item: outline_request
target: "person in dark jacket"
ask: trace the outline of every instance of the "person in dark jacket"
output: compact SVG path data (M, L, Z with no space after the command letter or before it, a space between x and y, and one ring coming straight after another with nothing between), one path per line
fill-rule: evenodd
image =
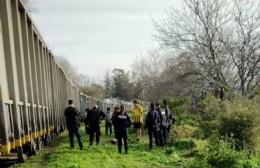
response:
M64 113L66 118L67 127L69 131L70 145L71 148L74 148L74 134L75 134L78 140L78 143L81 150L83 149L83 146L80 129L80 121L79 123L80 116L79 111L75 108L73 104L73 100L69 100L68 102L69 106L65 109Z
M145 124L145 128L148 128L149 142L149 149L152 150L152 145L153 137L155 138L156 146L158 146L159 142L158 138L159 120L159 115L155 108L154 103L151 103L150 108L151 108L147 115Z
M120 108L120 112L116 113L114 119L114 123L117 130L117 134L118 148L118 152L121 153L122 149L122 140L124 143L125 152L127 155L128 151L128 129L131 125L131 120L129 116L125 113L125 109L124 105L121 105Z
M168 139L170 131L171 125L171 115L172 117L171 112L169 108L166 100L163 100L162 110L164 110L166 115L166 120L167 118L166 123L166 129L167 127L166 131L167 129L166 134L166 141Z
M166 112L167 116L167 125L168 135L167 136L170 134L171 128L174 123L175 123L176 119L172 112L171 111L166 100L164 100L163 103L163 107L161 108L164 108Z
M100 130L100 126L101 122L105 117L106 116L105 113L98 109L97 105L95 106L94 106L92 110L89 111L86 119L86 123L89 129L89 133L90 137L89 138L90 142L90 146L92 146L94 139L94 135L96 135L96 144L98 145L100 141L100 137L101 133Z
M159 144L160 146L164 146L166 144L167 132L167 118L166 113L164 109L160 107L159 103L156 103L155 106L155 108L159 115L159 130L158 134Z
M90 110L89 108L86 108L84 118L85 126L85 130L86 134L89 134L89 127L86 121L86 119L87 115Z
M117 129L114 121L115 117L119 112L119 107L115 106L117 107L114 107L114 112L113 112L111 120L112 120L113 125L114 129L115 139L117 139Z

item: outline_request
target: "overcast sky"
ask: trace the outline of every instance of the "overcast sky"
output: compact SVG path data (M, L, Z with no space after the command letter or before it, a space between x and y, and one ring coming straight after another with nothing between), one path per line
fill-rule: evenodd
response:
M73 66L77 67L78 72L97 79L102 79L104 73L107 69L122 68L126 70L131 70L130 66L133 59L142 53L146 53L149 49L156 47L157 43L152 36L154 30L152 18L156 19L160 18L164 15L164 11L171 5L177 5L177 0L36 0L38 12L32 14L33 19L40 32L48 46L52 50L55 55L65 57L70 61Z

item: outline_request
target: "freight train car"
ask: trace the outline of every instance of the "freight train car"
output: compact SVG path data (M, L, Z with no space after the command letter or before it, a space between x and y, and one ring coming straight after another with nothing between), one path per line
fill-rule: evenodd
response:
M77 86L72 83L69 79L55 59L53 53L49 50L47 46L33 22L31 18L26 11L24 5L21 0L0 0L0 159L4 156L8 157L14 154L18 156L19 161L23 161L26 155L36 153L56 135L59 135L65 128L65 121L64 110L69 99L74 100L74 105L83 113L86 108L92 109L96 104L104 112L108 106L112 109L119 104L111 103L96 99L80 92ZM131 109L131 103L124 102L128 111Z
M55 58L40 35L24 7L23 3L19 0L1 0L0 3L0 146L0 156L9 155L12 153L17 153L19 160L23 162L24 154L32 153L36 153L42 146L50 141L55 134L59 134L64 128L65 120L63 111L67 104L67 100L71 99L75 100L75 104L79 109L80 100L79 98L80 94L78 88L73 85L68 79L61 67L56 63Z

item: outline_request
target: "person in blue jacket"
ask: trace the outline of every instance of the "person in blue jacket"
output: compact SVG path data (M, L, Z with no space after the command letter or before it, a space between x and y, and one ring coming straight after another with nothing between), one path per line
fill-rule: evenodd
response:
M159 144L159 139L158 135L159 127L159 113L156 111L154 103L151 103L150 108L150 110L147 115L145 124L145 128L148 128L149 142L149 149L152 150L152 147L153 137L155 138L156 146L160 145Z

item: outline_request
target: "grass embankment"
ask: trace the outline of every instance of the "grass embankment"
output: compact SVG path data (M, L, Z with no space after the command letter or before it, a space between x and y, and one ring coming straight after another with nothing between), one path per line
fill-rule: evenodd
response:
M69 140L67 131L60 136L55 139L55 141L50 144L42 150L36 155L31 157L29 160L24 163L15 165L14 167L21 168L46 167L46 168L63 167L70 168L79 167L96 168L103 167L101 168L127 167L125 168L144 167L148 168L157 167L185 167L185 162L189 160L181 156L183 154L188 151L185 149L175 149L171 152L166 155L167 151L165 148L156 147L151 151L148 150L148 140L145 132L143 138L140 142L135 141L135 137L133 133L130 134L129 152L128 155L123 154L119 154L117 150L117 146L109 143L113 136L106 136L102 128L101 144L98 146L92 145L94 146L89 147L89 143L88 136L84 134L84 130L82 128L84 146L84 150L80 151L75 137L75 148L71 150L69 147Z
M182 137L181 139L177 138L174 145L169 145L163 148L154 146L152 151L148 151L148 138L146 132L142 134L144 135L141 141L135 141L135 136L132 129L130 131L130 136L129 151L128 155L118 153L117 149L117 145L114 145L109 142L114 136L106 136L103 128L102 131L101 142L99 146L94 145L89 148L89 137L85 134L82 125L82 129L84 148L81 152L78 147L76 137L75 138L75 147L72 151L69 147L69 140L67 131L60 136L55 138L55 140L42 149L38 154L31 157L25 163L13 165L16 168L39 168L43 167L50 168L101 168L133 168L137 167L154 168L173 168L190 167L194 161L194 151L204 148L208 144L208 140L190 139L196 128L186 125L182 125L178 126L175 126L173 131L175 136ZM260 163L259 154L252 159L257 163ZM192 147L192 142L195 142L196 148ZM175 143L177 139L178 144Z

